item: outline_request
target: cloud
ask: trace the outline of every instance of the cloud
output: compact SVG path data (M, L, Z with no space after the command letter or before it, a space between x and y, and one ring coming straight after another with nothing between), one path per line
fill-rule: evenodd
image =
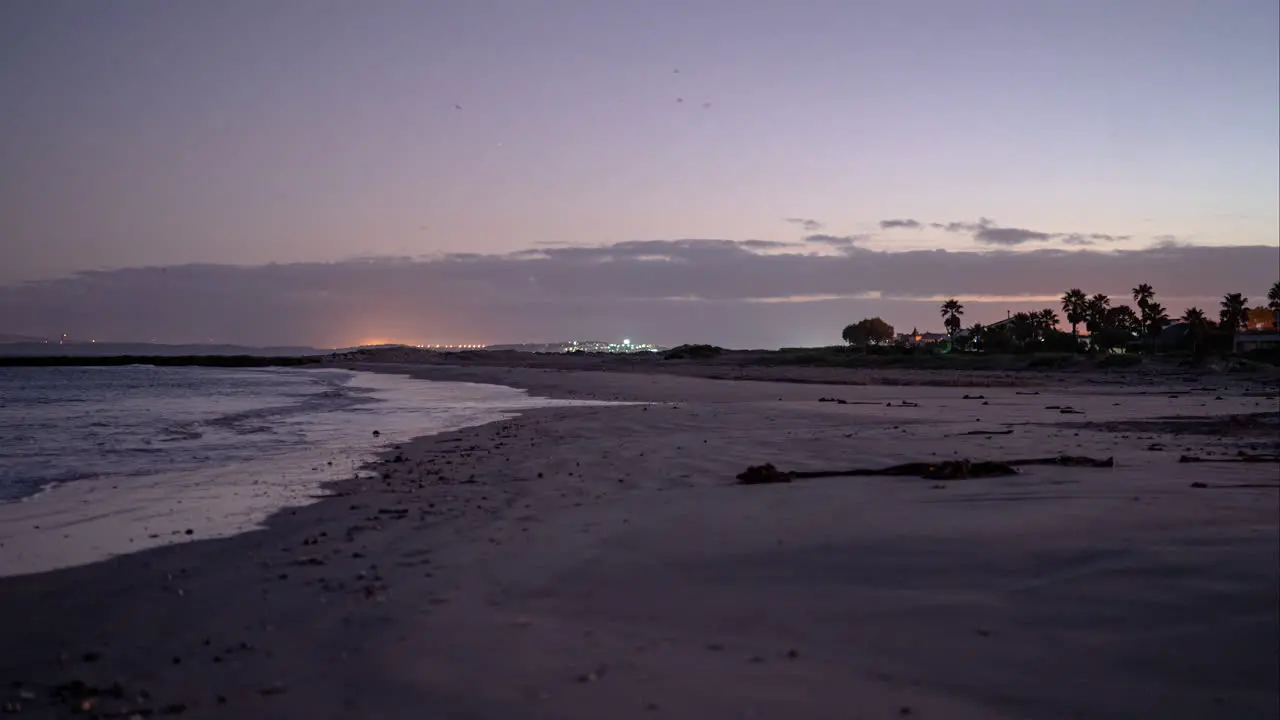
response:
M791 224L799 225L806 232L813 233L824 228L824 224L814 219L794 217L788 217L783 220Z
M966 320L988 321L1073 286L1123 297L1137 281L1152 283L1166 307L1205 306L1226 292L1264 293L1273 281L1280 250L1273 246L1202 247L1186 246L1105 252L1043 248L1014 252L1001 249L955 252L937 250L877 251L851 243L839 253L759 252L748 243L719 239L637 240L594 247L542 247L516 253L448 255L429 259L367 259L333 263L293 263L249 267L203 264L87 272L63 279L0 287L0 333L126 340L196 341L343 346L374 337L421 342L498 342L625 337L669 344L695 340L745 348L833 341L843 322L877 314L898 326L938 327L935 297L957 297L967 302ZM987 298L988 312L974 305L970 298Z
M951 233L968 234L976 241L986 245L1010 247L1031 243L1039 243L1057 241L1069 246L1087 246L1102 242L1117 242L1131 239L1131 235L1116 235L1100 233L1060 232L1048 232L1015 227L1000 226L993 219L982 217L976 222L956 221L946 223L930 222L928 227ZM881 222L881 227L886 227L886 223L915 223L915 220L905 221L887 220ZM890 227L907 227L904 225L890 225Z
M924 227L924 224L914 219L888 219L879 221L879 227L883 230L895 229L899 228L906 229L920 229Z
M805 243L822 244L839 248L846 248L851 247L859 241L867 239L867 235L854 235L838 236L826 234L814 234L804 238Z
M778 249L791 247L795 247L796 243L780 241L753 239L749 239L736 242L741 247L755 250Z
M975 223L963 222L957 221L946 223L941 223L933 222L929 223L929 227L955 233L975 233L983 229L994 225L994 221L988 218L982 217Z
M1160 234L1152 237L1153 242L1152 247L1158 249L1167 249L1183 247L1188 245L1181 241L1177 236L1169 234Z

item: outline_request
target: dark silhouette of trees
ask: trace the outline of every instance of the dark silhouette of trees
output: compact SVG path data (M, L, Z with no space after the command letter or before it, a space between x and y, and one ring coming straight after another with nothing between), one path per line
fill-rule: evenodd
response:
M1140 311L1145 309L1148 303L1150 303L1154 297L1154 291L1151 285L1143 283L1132 289L1132 297Z
M1280 328L1280 281L1276 281L1270 289L1267 296L1268 300L1268 307L1274 314L1274 323L1277 328Z
M1033 319L1039 334L1043 337L1047 336L1051 332L1055 331L1059 322L1059 317L1050 307L1033 314Z
M1247 326L1248 320L1248 300L1240 293L1232 293L1224 296L1219 315L1219 325L1226 332L1234 333Z
M1078 325L1086 321L1088 310L1088 298L1080 288L1072 288L1065 293L1062 298L1062 309L1066 316L1067 321L1071 326L1073 335L1078 335Z
M1024 312L1017 312L1010 319L1009 325L1013 340L1021 346L1025 346L1029 342L1035 337L1036 329L1034 320L1031 314Z
M1107 314L1110 307L1110 299L1107 295L1099 293L1089 297L1085 304L1085 312L1084 321L1087 329L1091 335L1101 331L1106 325Z
M1182 317L1182 321L1188 326L1187 337L1191 347L1193 356L1200 358L1207 349L1207 343L1211 329L1211 324L1204 312L1199 308L1194 306L1187 309Z
M1160 303L1149 300L1142 310L1142 322L1145 329L1152 339L1152 351L1154 355L1157 351L1157 344L1160 334L1168 324L1169 320L1167 312Z
M941 314L944 319L944 325L953 339L955 334L961 328L961 317L963 314L963 305L957 300L953 298L948 300L941 305Z
M981 349L986 329L984 325L980 323L975 323L971 328L969 334L970 344L977 349Z
M1011 327L1012 323L1006 323L993 327L981 327L981 346L984 351L991 352L1007 352L1014 348L1015 340Z
M1101 317L1094 319L1094 324L1090 329L1092 346L1097 350L1108 351L1126 344L1142 331L1142 323L1140 318L1128 305L1106 306L1101 312Z
M859 345L865 347L872 344L882 344L891 341L895 335L893 327L878 317L874 317L861 320L857 323L846 326L842 333L842 337L849 345Z
M1168 324L1168 317L1162 305L1154 301L1154 288L1149 284L1143 283L1132 289L1132 296L1139 309L1138 313L1141 321L1141 332L1150 335L1152 342L1152 354L1156 352L1159 332Z

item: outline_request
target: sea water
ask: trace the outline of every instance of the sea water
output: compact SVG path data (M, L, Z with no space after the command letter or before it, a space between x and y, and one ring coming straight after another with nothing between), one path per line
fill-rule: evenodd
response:
M129 366L107 367L0 368L0 575L35 572L84 563L165 543L229 535L258 527L267 516L283 507L308 503L323 496L322 483L351 476L380 448L416 436L444 432L499 420L520 409L591 403L533 398L523 391L503 386L416 380L400 376L331 369L235 369Z

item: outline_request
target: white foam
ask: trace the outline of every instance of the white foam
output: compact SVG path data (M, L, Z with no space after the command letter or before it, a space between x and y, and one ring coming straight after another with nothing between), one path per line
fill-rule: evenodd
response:
M516 411L538 407L611 404L602 402L556 400L532 397L522 390L496 385L424 381L393 375L357 372L348 386L367 389L379 402L337 410L292 416L284 420L308 439L304 445L247 462L212 465L206 469L57 484L19 502L0 504L0 576L27 574L80 565L165 544L229 536L261 527L263 520L282 508L309 504L323 497L322 483L352 476L381 448L418 436L436 434L506 419Z

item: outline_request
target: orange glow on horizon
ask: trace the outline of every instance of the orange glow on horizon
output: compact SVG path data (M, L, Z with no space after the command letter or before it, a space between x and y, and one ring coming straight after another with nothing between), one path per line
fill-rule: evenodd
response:
M428 349L456 350L475 349L482 349L488 346L484 343L464 342L423 342L378 336L362 338L348 347L359 347L385 345L400 345Z

